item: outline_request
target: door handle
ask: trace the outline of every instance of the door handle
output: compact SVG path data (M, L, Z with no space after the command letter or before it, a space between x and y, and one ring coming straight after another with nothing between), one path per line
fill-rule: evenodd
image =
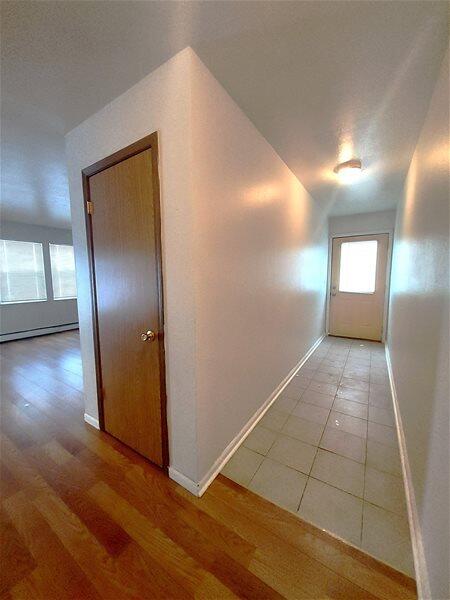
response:
M332 296L336 296L337 292L336 290L336 286L332 286L332 290L331 294Z
M156 338L156 334L151 330L146 331L148 332L142 333L141 332L140 337L141 341L146 342L146 341L153 342Z

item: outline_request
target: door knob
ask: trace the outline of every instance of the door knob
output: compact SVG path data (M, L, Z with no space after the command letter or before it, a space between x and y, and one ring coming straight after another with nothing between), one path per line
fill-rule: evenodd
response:
M149 330L147 332L143 333L141 333L140 338L142 342L148 341L152 342L156 339L156 335L153 331Z
M332 288L332 292L331 294L332 296L336 296L337 292L336 290L336 286L333 286Z

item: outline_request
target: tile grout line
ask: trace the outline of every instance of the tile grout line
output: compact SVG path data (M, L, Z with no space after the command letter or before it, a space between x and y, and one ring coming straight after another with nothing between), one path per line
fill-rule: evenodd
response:
M364 521L365 505L366 501L365 497L366 485L367 461L367 455L369 435L369 416L370 410L369 406L370 392L370 383L372 363L372 352L370 352L369 375L369 392L367 410L367 427L366 434L365 455L364 468L363 491L363 501L361 517L361 527L360 544L362 548L363 541Z
M363 503L368 504L398 517L403 517L403 515L390 509L380 505L372 501L366 500L364 498L353 493L342 489L333 484L323 480L311 475L305 473L294 467L290 467L276 459L253 451L254 452L260 455L263 459L268 458L272 461L282 466L286 467L295 471L298 473L307 477L307 480L312 479L319 482L331 487L336 490L344 493L358 500L361 500ZM252 477L251 481L258 471L261 465L260 464ZM242 484L239 484L248 489L250 482L246 485Z
M263 459L248 483L247 488L248 490L251 483L261 467L265 459L268 458L268 454L278 438L280 437L282 429L286 423L291 413L287 413L286 418L280 430L276 432L267 428L270 432L271 431L276 434L274 441L272 443L266 453L267 454L262 454L260 455L263 456ZM259 452L254 451L258 454L261 454ZM298 404L300 400L296 403ZM278 464L282 464L284 463L280 463ZM279 461L274 461L277 462Z
M316 479L313 477L311 477L311 473L318 454L324 433L326 429L327 424L331 414L331 408L330 408L328 416L321 435L316 448L316 452L312 461L307 480L305 486L301 495L299 503L297 508L297 512L299 511L304 495L307 486L310 478ZM336 392L334 396L333 405L335 401L338 388L339 390L339 385L343 375L341 375L338 381ZM328 350L326 356L328 356L330 350ZM344 368L342 372L344 371L346 362L344 364ZM322 359L321 364L324 359Z
M298 514L308 483L310 479L323 483L358 500L362 500L362 514L359 546L362 547L362 533L364 514L364 508L365 504L371 505L396 516L402 516L396 512L364 499L367 462L368 428L369 422L369 418L364 419L351 415L347 415L354 418L366 421L366 432L364 454L364 462L362 463L333 451L324 449L323 450L335 455L352 461L364 465L363 492L362 497L342 489L328 482L323 481L311 475L312 470L326 429L330 418L331 413L335 408L335 403L338 398L337 392L342 382L345 369L348 365L351 357L351 350L352 346L349 346L346 352L345 362L341 366L335 368L341 371L340 375L336 384L337 388L333 398L332 404L328 407L328 416L323 428L320 438L317 445L309 443L285 433L282 429L288 420L300 403L323 408L323 406L313 404L303 400L304 393L309 389L309 385L299 390L300 395L295 398L291 398L296 402L290 410L285 412L285 419L281 429L275 430L262 426L272 432L275 437L265 454L254 451L262 456L264 462L264 458L269 458L276 463L289 468L306 477L306 482L299 501L296 512L292 514ZM290 438L312 447L315 448L315 454L310 467L307 473L297 468L288 465L268 455L277 440L284 436ZM309 384L314 380L314 374L321 370L321 366L325 360L334 362L329 353L333 352L333 348L329 347L326 353L321 359L310 377L308 376ZM368 394L370 391L370 376L372 365L372 358L373 352L369 349L369 389ZM261 466L260 464L251 479L249 485L256 475ZM356 435L349 432L343 432L347 435ZM369 403L367 402L367 410L369 410ZM321 392L313 389L320 395ZM377 368L382 368L377 364ZM313 420L312 424L317 424ZM332 375L337 373L329 373ZM359 436L354 436L363 439ZM345 415L348 413L341 413Z
M362 546L362 537L363 525L364 503L365 481L365 473L367 454L367 445L368 423L368 407L367 410L366 434L365 447L365 458L364 467L363 486L362 497L361 516L361 520L359 534L359 545ZM345 368L348 362L348 358L350 354L350 350L344 366L343 374L345 372ZM369 372L369 380L370 378L370 370ZM370 389L370 383L369 386ZM352 344L353 346L353 341Z
M316 447L316 451L314 455L314 457L311 463L311 466L308 473L306 482L302 492L300 496L300 498L296 511L298 513L309 481L311 477L311 472L313 468L314 464L319 448L320 443L323 435L323 431L325 430L326 424ZM322 359L319 364L319 367L321 363L322 364L324 359L322 357Z
M309 478L309 474L306 474L299 470L289 466L273 458L268 456L269 453L272 448L277 440L283 435L292 439L297 439L283 433L282 430L285 425L295 409L301 401L301 398L305 392L309 388L304 388L301 392L300 396L292 410L290 412L286 413L286 417L280 430L276 431L270 430L268 431L273 431L276 435L274 440L265 454L261 454L263 457L263 459L248 483L247 488L248 490L251 483L261 467L265 459L273 460L275 462L286 467L291 468L301 474L306 476L307 478L301 497L302 498L305 489ZM299 373L302 372L300 368ZM296 441L302 441L301 439ZM298 510L300 502L297 509Z
M263 458L269 458L268 454L276 442L280 437L285 436L302 443L315 448L315 453L310 468L307 473L293 467L289 467L293 470L305 476L306 480L296 511L287 510L300 518L299 511L308 485L310 480L317 481L337 490L362 502L362 509L358 547L362 548L362 538L364 523L365 506L372 506L396 517L401 517L402 515L396 512L372 502L365 500L367 462L368 450L369 408L370 407L369 398L367 400L367 404L358 402L358 403L367 406L367 419L362 419L351 414L347 416L366 421L366 437L360 439L365 439L364 452L364 471L362 497L342 489L330 483L317 478L311 475L312 470L314 466L325 432L330 421L331 412L335 409L335 401L339 398L338 391L344 376L345 369L349 364L350 359L359 360L357 354L352 355L352 348L356 346L358 340L353 342L347 348L345 353L346 357L343 365L339 365L340 373L331 405L327 407L328 411L328 415L319 440L317 445L310 444L298 438L292 436L280 430L276 431L271 431L275 434L275 438ZM313 380L315 373L320 370L323 365L323 361L328 360L334 362L343 354L340 350L335 356L335 361L333 357L335 349L331 344L324 355L320 357L318 365L314 370L310 377L308 376L309 383L306 388L300 389L300 396L292 399L296 401L291 410L286 412L286 417L282 426L283 428L290 416L292 416L295 410L301 403L322 408L320 404L315 405L302 399L305 393L310 388L309 386ZM370 396L371 382L371 370L374 364L373 361L374 352L369 348L367 348L368 356L369 380L368 384L369 388L367 392ZM359 462L331 450L322 449L325 451L359 464ZM275 462L286 467L289 466L273 458L270 459ZM252 481L261 466L260 465L250 481ZM343 432L347 435L356 435L349 432ZM377 363L376 368L381 369L381 365ZM365 355L363 361L368 361ZM315 390L318 394L323 392ZM317 422L311 421L312 425ZM328 373L332 375L337 373ZM348 413L342 413L344 416ZM341 413L340 410L335 412ZM387 444L378 443L388 446ZM330 351L332 355L330 358ZM303 420L308 421L308 419Z

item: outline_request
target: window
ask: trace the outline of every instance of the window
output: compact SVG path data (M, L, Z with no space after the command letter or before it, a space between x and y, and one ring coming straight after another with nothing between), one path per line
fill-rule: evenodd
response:
M375 293L376 277L377 251L378 242L374 240L369 241L345 242L341 244L339 283L339 292L365 293Z
M0 265L1 283L0 300L2 304L24 302L43 301L47 299L43 256L43 248L41 243L7 240L0 240Z
M49 244L52 276L53 292L53 296L55 300L76 298L76 289L75 266L73 247L68 245Z

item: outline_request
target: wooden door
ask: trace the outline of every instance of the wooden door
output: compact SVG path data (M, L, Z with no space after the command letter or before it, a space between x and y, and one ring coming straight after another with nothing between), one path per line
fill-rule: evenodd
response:
M101 424L103 429L158 465L167 465L167 446L165 400L163 330L160 252L160 229L156 147L156 136L153 135L83 171L90 239L97 352L97 366Z
M329 334L338 336L382 341L385 296L386 288L386 275L389 235L385 234L334 238L332 245L332 262L329 322Z

